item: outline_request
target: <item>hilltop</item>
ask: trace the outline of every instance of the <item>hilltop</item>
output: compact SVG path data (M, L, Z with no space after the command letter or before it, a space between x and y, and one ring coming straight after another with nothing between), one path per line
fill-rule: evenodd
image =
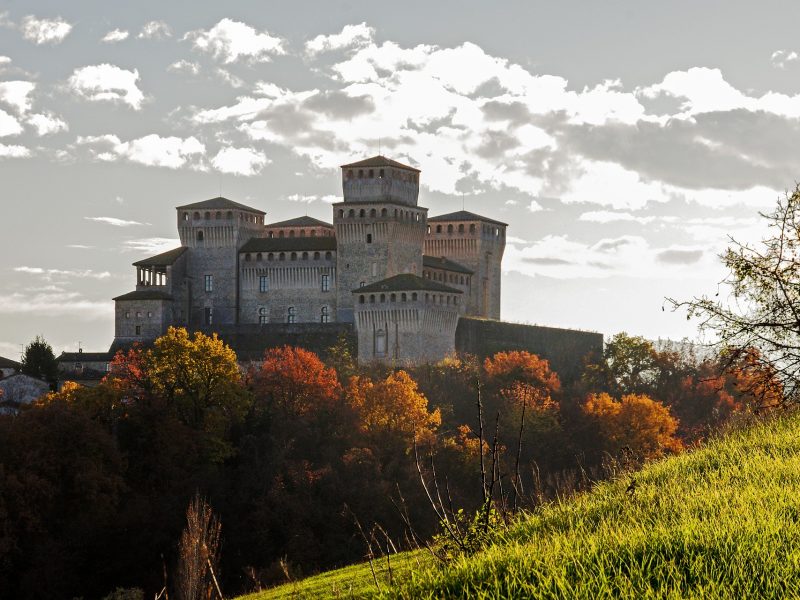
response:
M590 492L546 505L497 536L493 544L475 556L459 558L443 569L422 552L394 556L394 578L403 582L388 588L385 559L377 571L383 588L378 592L369 565L353 566L246 597L261 600L286 597L507 598L746 598L798 597L800 589L800 413L787 414L732 431L709 442L705 447L651 463L639 472L599 484Z

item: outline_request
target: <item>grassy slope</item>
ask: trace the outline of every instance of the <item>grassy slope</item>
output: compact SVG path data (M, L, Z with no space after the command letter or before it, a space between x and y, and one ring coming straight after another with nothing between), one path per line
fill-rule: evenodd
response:
M719 439L702 449L651 464L635 476L637 484L634 494L626 494L630 477L599 485L590 493L544 507L504 533L488 550L441 568L430 563L419 568L412 559L413 578L379 595L407 598L781 598L800 597L800 414L762 423ZM296 597L358 597L377 593L368 566L357 566L275 590ZM335 593L331 580L359 582L352 590L340 585ZM266 592L258 600L280 597Z

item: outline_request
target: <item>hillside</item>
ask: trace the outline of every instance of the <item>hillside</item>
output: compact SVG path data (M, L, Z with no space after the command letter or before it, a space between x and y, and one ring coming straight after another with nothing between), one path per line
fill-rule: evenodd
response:
M368 565L353 566L246 598L262 600L284 597L348 597L379 596L405 598L621 598L763 598L800 597L800 415L792 414L750 426L710 442L707 447L650 464L639 473L598 485L592 492L542 508L505 532L486 551L440 568L418 554L395 557L395 580L414 570L403 584L378 592ZM628 489L633 478L636 483L632 494Z

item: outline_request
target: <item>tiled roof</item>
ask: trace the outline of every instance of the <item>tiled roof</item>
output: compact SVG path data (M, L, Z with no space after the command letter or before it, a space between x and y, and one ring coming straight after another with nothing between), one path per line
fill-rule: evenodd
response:
M0 368L8 369L11 368L16 369L20 369L21 365L20 363L4 357L0 356Z
M187 247L182 246L172 250L133 263L133 266L168 266L173 264L187 249Z
M233 209L242 210L259 214L266 214L265 212L236 202L223 197L217 197L208 200L176 207L178 209L196 209L200 210L207 209Z
M426 255L423 255L423 266L431 268L439 269L468 274L474 274L474 271L456 262L443 257L438 257Z
M317 237L251 238L240 248L239 252L270 252L311 250L332 251L336 251L336 238L331 236L321 236Z
M168 293L158 290L150 289L152 290L138 290L113 298L114 301L127 300L163 300L172 301L173 297Z
M306 216L299 217L283 221L272 223L265 225L266 228L300 227L324 227L333 229L333 225L315 218Z
M450 222L465 221L480 221L505 226L508 224L479 215L468 211L463 210L455 212L431 217L428 218L428 222L446 221Z
M60 362L109 362L113 357L113 355L107 352L62 352L56 359Z
M413 274L400 274L353 290L353 293L370 293L390 291L429 291L451 293L463 293L459 290L418 276Z
M356 162L340 166L343 168L374 167L381 167L386 166L404 169L416 172L420 172L420 170L393 160L387 158L381 155L377 155L377 156Z

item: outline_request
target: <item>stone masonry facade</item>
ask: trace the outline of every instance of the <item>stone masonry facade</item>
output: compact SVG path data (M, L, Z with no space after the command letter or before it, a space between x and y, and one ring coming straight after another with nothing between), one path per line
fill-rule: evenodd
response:
M321 334L327 326L350 324L355 328L359 361L381 361L402 364L438 360L455 350L456 328L461 317L500 319L501 267L507 224L465 211L428 218L428 209L418 205L420 170L379 155L365 160L342 166L343 201L333 205L333 224L307 217L266 224L264 212L221 197L177 207L177 223L181 247L134 263L138 276L135 290L115 298L115 348L156 339L171 325L206 331L234 327L256 333L279 325L316 324Z

